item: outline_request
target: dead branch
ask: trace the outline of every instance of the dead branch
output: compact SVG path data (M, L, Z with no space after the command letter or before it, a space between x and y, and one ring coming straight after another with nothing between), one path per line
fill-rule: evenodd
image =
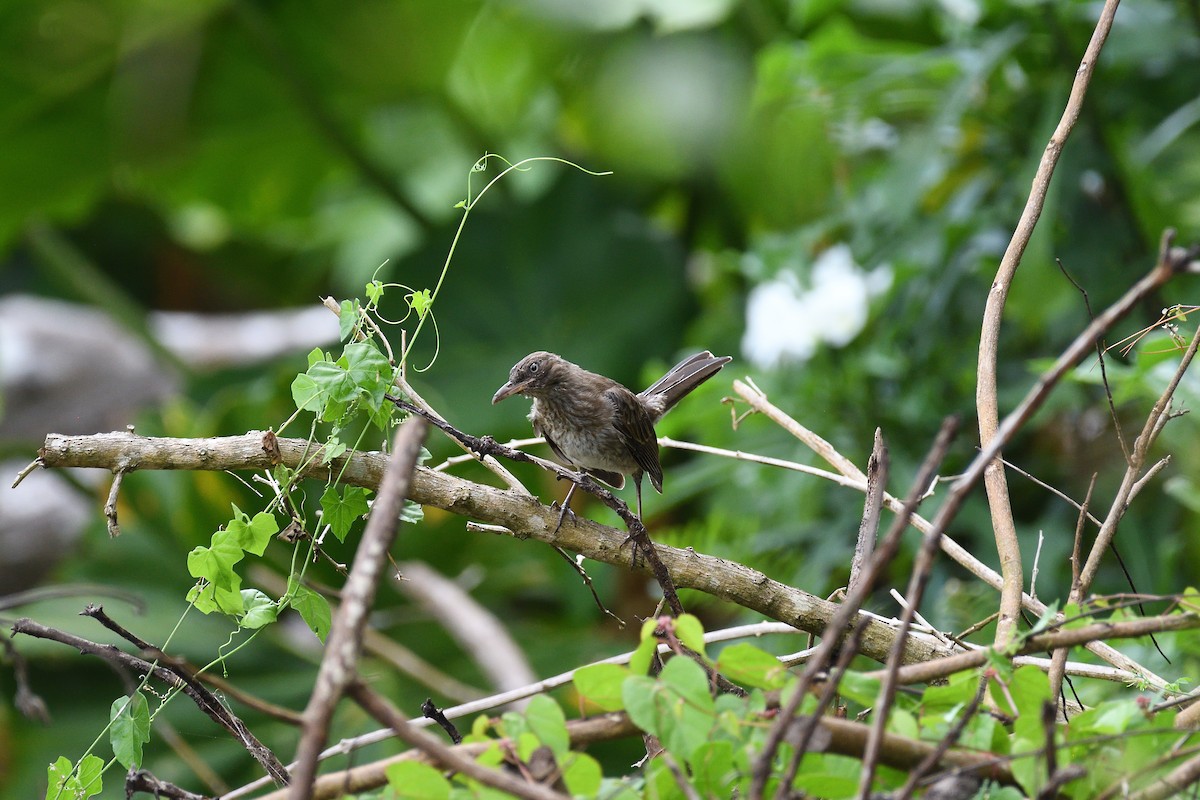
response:
M734 391L754 408L778 424L824 458L850 481L838 481L842 485L865 491L866 477L854 464L837 451L826 441L770 402L761 391L739 380L734 380ZM1003 580L1000 575L947 535L943 529L939 542L942 551L957 563L988 585L998 590L1002 588ZM1087 643L1087 648L1098 656L1119 669L1136 674L1160 691L1168 690L1168 683L1153 672L1102 641ZM923 534L928 534L934 524L915 512L910 519L911 525ZM1040 617L1047 609L1043 603L1026 594L1023 598L1024 607ZM889 493L884 494L884 505L894 513L902 513L904 503ZM977 457L975 463L984 463Z
M626 532L582 518L567 518L557 532L558 512L529 497L418 467L409 486L409 498L420 504L443 509L464 517L502 526L518 538L531 538L571 550L591 559L626 568L633 568ZM179 439L139 436L121 432L83 436L48 435L39 457L45 468L99 467L127 458L132 469L213 470L273 469L271 457L261 448L262 432L207 439ZM677 586L696 589L813 634L822 633L838 605L768 578L760 571L694 551L655 544L654 548ZM375 489L378 485L388 458L379 452L347 453L324 465L304 461L310 444L304 440L277 438L279 462L294 469L306 463L304 475L326 481L339 474L343 483ZM883 662L896 636L892 626L873 619L864 631L862 654ZM905 663L915 663L952 652L933 637L915 636L905 644Z
M1153 633L1200 628L1200 615L1187 613L1142 618L1118 622L1101 622L1074 629L1036 635L1027 639L1016 653L1021 655L1081 645L1094 640L1139 637ZM989 653L986 648L957 654L929 662L902 667L898 672L899 684L926 683L968 669L979 667L986 663ZM871 676L882 677L881 672L871 672Z
M427 428L423 420L414 417L403 424L395 436L393 450L343 591L342 602L327 639L325 654L316 678L314 689L303 715L303 730L297 751L289 797L293 800L306 800L311 797L318 755L322 749L336 703L348 686L357 681L357 664L367 617L374 600L377 581L386 563L386 556L398 530L400 515Z
M979 348L976 401L981 447L988 451L999 438L997 359L1002 313L1013 278L1040 216L1059 156L1079 117L1087 90L1102 48L1112 26L1119 0L1106 0L1075 77L1066 107L1039 163L1027 201L1010 242L1002 258L986 302ZM1023 583L1020 551L1002 463L998 459L987 462L984 479L1003 578L995 642L999 647L1014 639L1020 614ZM993 454L999 457L999 447Z
M254 736L247 726L206 689L180 675L168 666L153 664L109 645L102 645L72 634L42 625L24 617L13 624L13 632L62 643L83 653L98 656L142 676L150 675L187 694L201 711L226 730L258 761L277 784L287 783L288 773L276 756Z
M528 782L498 769L485 766L456 748L446 744L428 732L410 725L408 719L386 699L359 681L348 686L348 691L358 704L378 721L390 727L397 737L427 754L436 765L459 772L484 784L525 800L566 800L566 796L538 783Z

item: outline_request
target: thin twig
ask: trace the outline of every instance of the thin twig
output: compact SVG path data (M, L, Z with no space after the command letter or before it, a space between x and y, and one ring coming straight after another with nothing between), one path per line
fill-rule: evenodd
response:
M1078 628L1036 635L1027 639L1017 651L1019 655L1075 646L1099 639L1134 638L1152 633L1200 628L1200 618L1194 613L1133 619L1115 623L1111 622L1095 623ZM896 678L902 685L930 682L961 671L978 667L987 663L990 650L982 649L901 667ZM877 671L867 675L882 677Z
M860 619L842 645L834 668L830 671L817 703L811 714L799 720L794 714L790 716L784 729L786 741L793 746L792 755L785 770L778 783L775 800L785 800L791 796L791 788L801 762L809 747L810 743L835 695L849 664L857 654L859 641L865 626L865 620ZM817 676L817 671L811 668L814 662L810 662L795 689L795 696L803 698L808 692L808 682ZM755 764L755 778L764 763L760 761ZM833 652L820 653L823 660Z
M468 447L459 439L449 433L449 438L465 450L467 456L478 461L485 467L496 475L511 489L523 494L532 496L532 492L493 456L489 455L480 455ZM402 376L397 376L395 383L404 395L416 406L426 413L426 418L435 417L439 419L444 419L428 402L424 400Z
M1117 438L1127 463L1130 457L1130 452L1124 436L1122 427L1115 407L1115 403L1108 379L1104 354L1106 349L1102 338L1097 338L1096 343L1096 349L1102 382L1111 418ZM1094 314L1091 307L1088 293L1084 287L1080 285L1065 267L1061 260L1057 258L1055 260L1061 272L1082 296L1089 319L1094 319Z
M411 725L409 720L385 698L359 681L353 681L347 687L347 691L360 706L379 722L390 727L398 738L430 755L438 764L461 773L484 784L525 800L565 800L565 796L539 784L526 782L508 773L485 766L474 759L447 745L429 733Z
M150 675L187 694L201 711L226 730L257 760L276 783L281 785L287 782L288 772L271 751L257 739L245 724L204 687L186 679L167 666L154 664L108 645L102 645L62 631L42 625L29 619L20 619L13 624L13 632L62 643L82 653L94 655L130 670L139 675Z
M977 691L968 706L961 711L953 726L938 743L935 749L926 756L918 766L911 770L904 785L895 796L895 800L909 800L921 779L939 763L946 752L957 743L967 725L974 717L986 693L988 679L986 675L980 677Z
M126 473L125 469L121 468L114 471L114 475L103 511L106 519L107 529L111 539L120 536L120 527L118 521L117 504L119 491Z
M1037 543L1030 578L1029 593L1031 597L1037 598L1037 587L1036 587L1040 564L1040 558L1044 541L1044 532L1039 529Z
M953 419L947 419L943 425L913 484L900 515L896 517L862 575L862 580L847 591L846 597L827 625L817 651L807 664L801 678L801 682L825 667L866 597L898 550L900 538L917 506L920 498L945 455L956 427ZM753 800L762 798L767 779L771 773L774 757L799 708L804 692L796 691L781 711L753 765L749 797ZM837 453L836 458L846 460Z
M981 447L991 453L982 470L1003 579L995 642L1002 647L1015 638L1022 605L1023 585L1020 549L1002 465L993 459L1011 434L1005 435L999 423L997 360L1003 309L1013 278L1040 216L1060 154L1079 117L1086 92L1114 18L1119 0L1107 0L1075 76L1066 107L1038 166L1026 204L999 266L988 296L982 321L978 360L976 401ZM1107 327L1101 327L1087 341L1088 349Z
M166 781L161 780L145 769L135 770L131 768L126 777L124 786L127 798L139 793L152 794L156 798L163 798L167 800L210 800L207 796L194 793Z
M734 380L733 385L734 391L757 411L771 419L819 454L825 454L832 450L831 445L769 401L761 391L739 380ZM1004 585L1002 577L942 530L940 546L950 558L988 585L998 590ZM1164 690L1169 682L1101 640L1087 643L1087 648L1098 656L1116 667L1138 674L1157 690ZM826 460L853 481L842 485L864 491L866 483L865 475L849 460L834 451L833 457ZM1127 311L1138 300L1167 278L1161 275L1159 280L1151 281L1143 278L1142 284L1153 283L1149 286L1137 285L1117 304ZM1024 607L1039 616L1046 611L1045 605L1026 594L1023 598ZM925 534L934 524L918 514L912 514L911 525ZM903 502L885 492L884 503L892 513L902 513ZM970 479L967 488L979 478L977 471ZM978 456L973 463L979 469L980 460Z
M17 473L13 482L10 487L14 489L32 472L39 467L45 466L41 462L40 458L36 458Z
M1200 333L1196 333L1172 378L1153 408L1139 436L1135 439L1130 462L1125 472L1120 486L1081 570L1079 592L1071 596L1069 602L1079 602L1083 594L1089 590L1099 569L1101 558L1116 534L1119 524L1127 509L1130 496L1139 481L1139 472L1153 443L1155 432L1161 429L1160 422L1168 415L1170 402L1178 385L1200 346ZM1169 250L1169 240L1164 239L1164 250Z
M9 637L0 637L0 643L12 667L16 688L14 696L14 705L21 714L28 719L40 722L44 725L50 724L51 718L45 702L38 694L33 691L29 680L28 663L24 656L17 649Z
M1089 509L1098 474L1093 473L1089 482L1087 492L1079 510L1070 560L1072 571L1072 577L1069 596L1073 596L1078 592L1081 564L1081 545L1085 520L1091 518ZM1062 694L1062 686L1065 666L1069 652L1065 650L1051 652L1051 666L1048 676L1052 697L1062 697L1065 718L1065 708L1066 698Z
M901 663L904 643L917 608L920 604L932 573L935 555L938 549L938 536L931 530L924 538L916 558L906 594L906 603L902 611L897 638L890 655L875 705L874 715L860 774L859 798L865 800L869 797L880 750L883 735L897 689L896 673Z
M889 460L888 451L883 439L881 430L876 428L872 452L869 458L866 472L867 484L863 515L860 524L854 553L851 564L848 587L855 585L860 578L861 573L874 548L877 537L882 509L884 491L887 481L889 469Z
M1032 474L1006 459L1001 458L1001 462L1006 467L1016 472L1022 476L1068 503L1078 511L1082 506L1071 497L1055 487L1043 481ZM1085 518L1093 523L1098 528L1103 522L1090 513L1087 513Z
M398 430L389 462L356 553L352 569L343 589L342 602L327 639L325 653L304 713L304 725L297 751L290 796L294 800L308 800L312 795L317 759L323 746L336 703L345 690L356 681L356 668L367 618L374 599L378 578L386 562L386 555L396 535L401 512L427 427L421 418L407 420Z

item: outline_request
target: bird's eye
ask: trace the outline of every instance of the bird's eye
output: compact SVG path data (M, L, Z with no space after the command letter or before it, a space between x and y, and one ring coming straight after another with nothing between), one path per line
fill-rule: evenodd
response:
M536 373L539 369L539 362L532 362L528 368L531 373Z

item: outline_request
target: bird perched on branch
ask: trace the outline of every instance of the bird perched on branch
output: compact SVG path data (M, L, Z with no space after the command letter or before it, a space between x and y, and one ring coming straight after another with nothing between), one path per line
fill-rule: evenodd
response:
M632 475L637 492L638 518L642 517L641 482L644 474L649 475L652 486L661 494L663 476L654 424L683 397L721 370L731 359L703 351L680 362L650 387L636 394L609 378L588 371L552 353L539 350L524 357L510 371L509 380L493 395L492 404L519 393L533 400L529 418L536 433L544 437L556 455L568 466L574 467L618 489L623 488L626 475ZM566 513L574 485L562 504Z

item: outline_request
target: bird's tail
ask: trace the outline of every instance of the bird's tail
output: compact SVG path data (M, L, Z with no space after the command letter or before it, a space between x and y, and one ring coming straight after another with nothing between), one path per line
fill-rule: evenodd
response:
M640 393L640 397L652 404L659 418L689 393L718 372L732 359L727 356L717 357L708 351L703 351L680 362L651 386Z

